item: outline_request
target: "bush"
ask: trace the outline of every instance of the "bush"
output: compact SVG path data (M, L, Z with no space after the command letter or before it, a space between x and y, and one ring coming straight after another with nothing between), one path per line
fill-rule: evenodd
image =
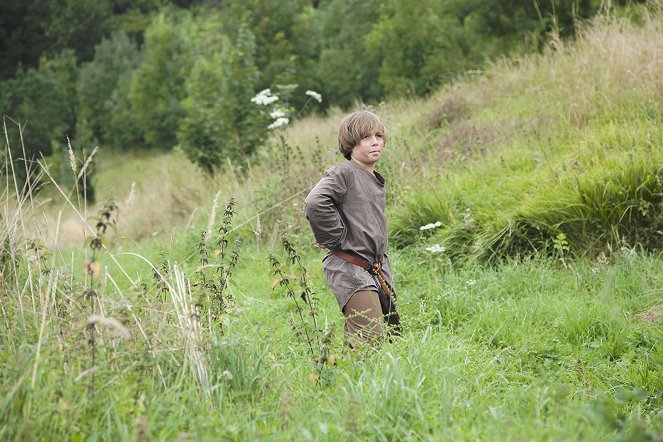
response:
M173 146L179 121L183 114L180 102L184 97L184 73L181 69L182 65L182 35L179 31L176 17L161 13L145 32L145 52L141 63L133 75L129 87L129 100L132 108L133 118L145 141L149 146L169 148Z
M19 70L15 78L0 84L0 112L14 120L24 128L25 155L29 161L52 154L52 144L66 141L66 135L75 136L76 110L76 85L78 73L73 51L66 50L52 58L41 58L38 69ZM14 161L23 158L22 143L17 124L8 124L8 135ZM25 167L21 165L16 168L20 181L25 180Z
M78 87L77 139L79 144L89 145L101 143L109 144L115 141L125 141L117 138L113 133L126 133L129 126L124 121L131 121L131 118L122 118L124 124L117 124L119 116L130 112L129 103L116 92L124 86L132 73L139 63L139 54L137 46L123 33L116 33L109 39L104 39L95 49L94 60L81 66ZM136 132L129 129L129 133Z
M212 172L228 158L237 161L242 161L264 142L268 124L263 116L259 107L251 103L258 77L258 71L254 62L255 43L252 35L246 26L241 27L235 42L229 42L215 25L215 21L212 17L190 25L196 29L188 35L187 46L193 66L185 84L186 97L182 102L183 116L177 132L177 139L180 147L192 161L208 172Z

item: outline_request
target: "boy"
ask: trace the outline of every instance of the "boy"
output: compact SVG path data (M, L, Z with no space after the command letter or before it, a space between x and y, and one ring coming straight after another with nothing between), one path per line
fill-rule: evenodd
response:
M372 112L360 111L348 115L341 122L338 133L339 150L349 162L332 166L305 199L305 212L319 247L330 249L322 261L325 277L345 317L345 329L352 341L365 342L374 346L381 341L385 333L385 321L398 332L400 327L395 307L395 294L391 288L392 278L389 261L385 253L387 246L387 227L385 209L386 200L385 179L373 169L385 147L387 135L385 126Z

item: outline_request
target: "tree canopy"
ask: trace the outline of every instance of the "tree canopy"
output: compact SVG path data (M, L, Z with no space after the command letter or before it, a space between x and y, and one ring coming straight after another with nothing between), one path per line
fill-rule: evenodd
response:
M600 0L555 0L547 2L521 2L513 0L206 0L77 0L4 2L0 19L0 112L20 122L26 122L26 149L29 156L50 155L52 144L62 143L66 136L83 145L103 144L128 149L146 147L179 148L210 173L227 158L240 160L251 155L270 129L275 118L288 119L310 99L303 91L312 90L323 95L316 111L322 112L333 106L346 108L357 102L373 102L406 95L424 95L470 70L480 69L487 61L506 54L540 50L551 34L573 37L577 21L593 16L600 8ZM267 88L280 97L278 105L260 108L250 99Z

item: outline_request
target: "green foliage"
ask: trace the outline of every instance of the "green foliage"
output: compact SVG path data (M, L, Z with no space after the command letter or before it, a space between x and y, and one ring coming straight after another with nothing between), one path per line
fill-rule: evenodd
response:
M476 14L486 32L500 37L508 36L514 39L525 38L529 35L534 37L534 41L540 44L544 42L545 34L556 30L563 36L574 35L576 20L591 17L601 5L601 1L591 0L558 0L546 2L522 2L515 0L500 0L484 1L474 0L461 7L468 8L470 14Z
M189 158L205 170L211 173L228 158L241 161L257 149L265 136L267 124L258 107L251 102L259 74L253 60L255 49L254 38L246 26L241 26L235 42L229 42L218 27L219 19L215 15L189 22L191 29L187 33L188 60L193 65L185 83L186 98L182 102L183 117L179 124L177 135L179 145Z
M551 36L573 36L576 30L575 20L592 16L598 8L597 0L558 0L544 4L497 0L484 1L436 0L413 2L406 0L377 1L332 0L323 2L295 1L234 0L223 2L139 0L59 1L32 0L9 5L0 18L0 54L7 62L0 71L0 78L21 80L26 69L15 75L18 65L36 69L39 55L51 59L63 48L70 48L81 65L75 120L80 144L102 143L127 148L142 146L166 148L181 146L208 171L229 158L236 160L248 155L264 140L263 120L244 99L251 92L269 88L281 92L285 87L297 86L297 93L281 97L284 104L305 114L311 111L301 90L317 90L326 97L321 109L337 106L348 108L360 102L378 102L386 98L428 94L438 87L504 53L540 50ZM191 36L196 35L216 46L205 47ZM136 42L144 55L137 68ZM51 138L39 128L36 139ZM245 62L232 61L237 56L248 57ZM217 145L220 138L224 138L224 146Z
M122 114L129 113L128 102L120 95L122 89L139 63L139 53L135 44L123 33L116 33L109 39L105 39L96 47L94 60L81 66L78 87L77 142L86 145L101 143L108 144L117 141L129 141L138 137L129 135L136 132L131 118ZM130 147L123 143L115 146L120 147Z
M0 81L13 78L20 66L24 69L37 67L39 59L49 47L49 43L44 34L44 29L47 25L46 21L48 17L47 11L49 2L45 0L20 1L18 2L3 2L2 8L3 12L0 16L0 59L4 61L0 66Z
M0 59L4 60L0 68L0 81L14 77L18 67L26 68L37 68L41 57L51 58L65 49L73 49L78 62L90 61L94 55L96 45L116 32L123 32L141 42L143 33L159 9L168 7L171 2L188 8L192 2L175 2L155 0L65 0L58 1L42 0L23 0L3 3L0 18Z
M480 46L472 41L474 29L465 30L462 23L448 9L448 2L441 0L428 0L414 3L403 0L392 0L382 4L379 21L365 38L367 52L380 61L379 80L387 94L397 96L412 94L421 95L427 93L440 84L449 82L455 75L480 65L480 54L473 54ZM372 61L360 59L362 63Z
M112 14L113 0L65 0L57 2L48 2L48 9L50 17L49 23L45 28L45 35L51 42L51 50L58 51L66 49L72 49L76 55L78 60L90 60L93 56L95 47L105 35L110 34L110 18Z
M136 146L144 146L143 134L135 117L130 96L134 71L124 72L119 76L116 87L113 91L108 106L110 114L110 119L102 131L102 135L106 129L110 129L108 133L104 135L104 139L107 139L111 146L126 149L130 149Z
M184 97L184 86L185 72L182 72L182 35L177 28L178 24L177 16L162 13L154 21L146 31L144 55L140 65L134 73L130 84L129 97L133 114L136 124L147 144L151 146L166 148L171 147L174 143L178 123L183 114L180 102Z
M318 84L313 77L312 64L310 60L316 56L316 51L311 49L311 42L319 42L319 33L314 29L301 30L301 26L307 26L311 16L305 12L312 10L309 0L274 0L270 1L258 0L232 0L222 3L220 15L223 30L231 40L236 40L241 32L249 31L253 34L255 42L254 56L255 64L258 70L256 90L287 84L301 84L304 90L317 88ZM305 101L300 97L296 96L291 104L298 109Z
M67 50L52 58L41 58L38 69L19 70L15 78L4 82L0 83L0 112L14 120L17 124L8 124L8 137L14 160L24 158L23 151L24 145L26 160L31 161L52 154L53 144L66 143L66 136L75 136L76 110L76 85L78 72L73 51ZM20 176L25 180L25 168L21 161L16 169ZM21 138L18 124L23 129L23 141Z
M321 11L317 21L321 36L318 72L321 82L321 89L332 103L345 107L350 107L355 99L368 100L375 99L382 96L384 91L383 86L378 80L381 61L380 53L371 52L364 47L364 40L376 23L380 8L380 2L376 0L366 1L355 1L333 0ZM315 29L310 30L315 36Z
M110 18L112 33L126 33L131 39L143 43L144 31L146 30L162 8L167 8L168 3L160 0L113 0L113 14ZM182 0L175 3L182 4Z

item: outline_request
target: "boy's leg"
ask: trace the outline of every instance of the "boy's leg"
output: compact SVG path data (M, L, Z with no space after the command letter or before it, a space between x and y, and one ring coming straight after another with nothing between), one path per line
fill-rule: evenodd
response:
M385 330L384 325L384 319L381 308L378 293L374 291L357 291L348 301L343 310L345 318L345 332L347 333L351 347L357 342L364 342L374 346L378 345L383 339Z

